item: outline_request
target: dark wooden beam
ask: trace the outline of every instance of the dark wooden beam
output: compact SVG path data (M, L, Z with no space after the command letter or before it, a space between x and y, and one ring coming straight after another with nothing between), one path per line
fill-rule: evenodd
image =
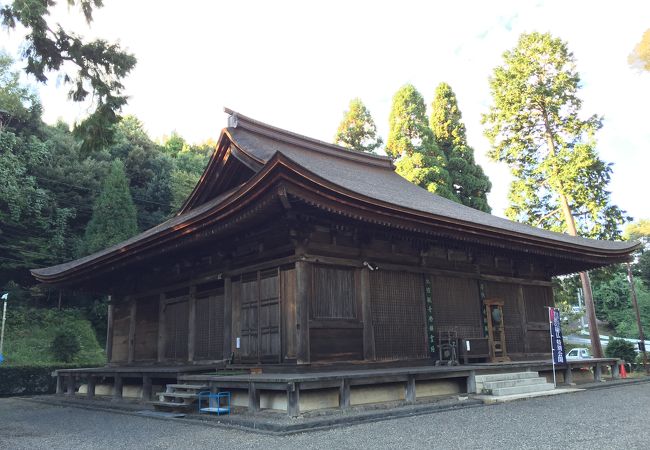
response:
M310 315L311 272L311 265L304 261L298 261L295 263L296 269L296 303L298 322L298 326L297 359L299 364L306 364L310 363L309 319Z
M129 324L128 347L128 363L133 363L135 356L135 333L136 323L137 305L136 300L130 297L126 297L130 303L130 319Z
M372 323L371 304L370 292L369 269L365 267L358 270L360 283L359 290L360 299L362 311L363 333L363 344L364 360L376 360L375 346L374 331Z
M93 399L95 395L96 377L92 375L89 375L87 379L87 395L86 395L88 399Z
M146 401L150 401L152 397L152 379L150 376L144 375L142 379L142 392L141 396L142 400Z
M159 302L159 321L158 332L157 355L157 360L159 363L164 361L165 357L166 336L165 321L165 294L161 292Z
M188 303L188 361L193 363L194 359L195 348L196 330L196 285L191 285L190 287Z
M123 391L123 380L121 376L122 375L115 374L114 376L114 380L112 396L113 400L118 401L122 399Z
M226 277L224 280L224 329L223 358L229 358L232 352L232 321L233 317L232 310L232 281L230 277Z
M107 325L106 348L105 346L106 352L107 363L110 363L112 360L113 338L113 329L114 311L114 307L112 299L110 295L108 299L107 320Z

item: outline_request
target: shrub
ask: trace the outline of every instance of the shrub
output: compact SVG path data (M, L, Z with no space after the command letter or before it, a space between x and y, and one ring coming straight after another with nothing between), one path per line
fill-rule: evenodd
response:
M635 349L633 344L627 341L620 339L613 339L609 341L605 351L606 356L612 358L618 358L623 360L627 362L634 362L636 357Z
M81 347L78 336L73 332L71 330L63 329L56 334L51 344L51 350L57 359L68 363L71 362L81 349Z

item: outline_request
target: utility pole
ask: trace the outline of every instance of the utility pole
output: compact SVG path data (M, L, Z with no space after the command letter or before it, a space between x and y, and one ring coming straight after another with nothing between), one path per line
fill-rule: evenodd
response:
M3 301L3 313L1 329L0 334L0 355L1 357L3 353L4 335L5 326L6 318L6 314L8 299L9 294L5 293L1 298Z
M645 347L645 340L640 315L637 299L633 276L631 268L631 265L628 261L627 266L628 276L628 280L632 297L632 301L634 309L636 314L637 322L639 333L640 340L643 344L642 348L643 354L643 358L644 368L647 374L649 373L647 353Z

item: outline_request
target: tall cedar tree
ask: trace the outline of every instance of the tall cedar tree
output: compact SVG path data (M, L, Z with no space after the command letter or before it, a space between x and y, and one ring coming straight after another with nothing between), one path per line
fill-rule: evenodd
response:
M352 150L371 153L383 144L383 140L377 134L377 130L376 125L369 111L359 98L355 98L350 101L349 110L344 113L344 117L340 124L334 139L334 143Z
M432 132L427 123L426 108L423 98L413 85L407 84L398 90L394 96L389 121L389 133L386 152L396 163L396 172L409 181L441 196L458 202L458 199L451 188L449 175L445 167L447 162L443 153L436 144Z
M481 167L474 160L474 149L468 146L465 127L455 94L447 83L440 83L436 89L431 111L430 124L436 143L447 159L447 169L455 195L464 205L486 212L491 212L487 199L487 194L491 189L491 183Z
M612 172L611 165L599 159L595 147L594 134L601 126L601 119L595 115L585 119L579 116L582 104L578 96L580 81L575 65L575 59L565 42L548 34L533 33L521 35L517 47L503 54L504 64L496 68L490 82L493 104L483 118L486 129L485 133L493 147L489 154L492 159L507 163L514 177L509 194L510 206L505 213L509 218L556 231L566 231L570 234L599 238L619 238L618 225L625 222L624 213L616 206L611 204L607 187ZM589 279L587 273L581 275L589 319L593 350L596 356L602 355L597 329Z
M138 230L136 209L131 196L123 162L118 159L113 162L97 199L94 205L92 217L86 229L85 238L85 252L89 254L100 250L125 240L137 234Z
M628 57L628 63L634 68L636 68L641 71L646 71L650 72L650 29L647 29L643 35L640 41L634 48L632 52Z
M72 86L68 94L73 101L83 101L91 94L96 107L93 113L76 127L75 133L84 139L82 150L88 152L102 148L111 143L113 138L113 125L119 121L118 113L127 102L127 98L122 92L124 87L122 81L135 66L137 58L122 50L119 45L100 40L86 42L79 36L65 30L58 24L52 24L48 19L51 10L57 3L53 0L17 0L10 4L0 7L3 27L12 30L19 24L27 30L22 56L27 62L25 69L26 73L34 75L39 82L46 83L50 72L62 72L63 81ZM103 7L103 0L66 0L70 6L79 5L88 24L92 22L93 9Z

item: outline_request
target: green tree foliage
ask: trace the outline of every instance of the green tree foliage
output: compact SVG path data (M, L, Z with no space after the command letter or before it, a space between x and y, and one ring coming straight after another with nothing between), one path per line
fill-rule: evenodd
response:
M514 177L509 194L510 206L505 214L510 218L556 231L564 231L589 237L611 239L619 237L618 226L626 221L623 211L611 204L607 188L612 171L611 166L600 159L596 152L594 135L601 126L601 119L596 116L580 117L582 102L578 96L580 81L575 65L575 59L564 42L548 34L533 33L521 35L517 47L504 53L504 64L496 68L490 82L493 104L483 118L486 129L485 133L493 147L489 154L493 160L507 163Z
M118 112L127 102L122 81L135 66L136 58L122 50L119 45L100 40L85 42L82 37L65 30L58 24L52 24L49 19L50 11L57 3L53 0L16 0L12 3L0 7L3 27L12 31L19 24L27 30L22 55L27 64L24 71L34 76L39 82L46 83L51 72L62 73L63 82L72 86L68 94L73 101L85 101L90 93L96 107L90 116L78 125L76 132L85 139L81 150L88 152L97 150L111 143L113 138L113 125L119 121ZM70 6L79 5L87 22L91 23L94 9L102 7L102 0L67 0Z
M92 217L87 227L84 242L84 249L86 253L92 253L120 242L136 234L138 230L136 209L130 193L123 163L119 159L114 161L101 189L100 193L95 203Z
M628 224L624 233L624 237L628 239L640 240L644 244L644 248L639 253L634 269L635 276L639 277L644 283L646 287L650 289L650 220L646 219L642 219L637 222Z
M432 106L430 125L435 141L446 157L447 163L446 168L449 174L451 184L456 196L462 204L486 212L491 212L487 199L487 194L491 189L491 183L481 167L474 160L474 149L467 144L466 132L455 94L447 83L442 83L437 86Z
M68 363L70 363L79 352L81 348L78 336L71 330L65 329L61 329L55 336L51 344L51 350L56 359Z
M447 162L445 156L436 144L426 116L426 108L423 98L413 85L407 84L398 90L393 99L392 108L389 119L389 134L386 149L388 156L395 160L396 172L411 182L443 197L458 201L451 187L449 175L445 167Z
M628 62L630 66L637 69L641 71L650 71L650 28L644 32L644 33L640 41L634 48L632 52L628 57Z
M606 356L612 358L618 358L623 360L627 362L634 362L636 358L636 354L634 346L631 342L626 341L622 339L613 339L609 341L605 351Z
M381 137L377 135L377 131L375 123L369 111L358 97L350 101L349 108L344 114L344 117L339 126L334 141L335 144L357 151L372 153L384 143Z

